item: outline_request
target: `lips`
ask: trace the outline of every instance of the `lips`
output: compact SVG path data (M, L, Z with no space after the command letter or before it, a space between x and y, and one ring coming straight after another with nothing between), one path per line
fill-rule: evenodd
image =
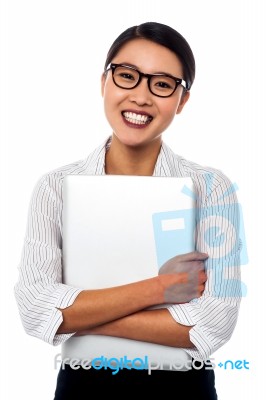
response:
M147 125L152 121L153 117L150 115L146 113L140 112L142 113L131 111L124 111L123 110L122 115L126 122L132 125L142 126L146 126Z

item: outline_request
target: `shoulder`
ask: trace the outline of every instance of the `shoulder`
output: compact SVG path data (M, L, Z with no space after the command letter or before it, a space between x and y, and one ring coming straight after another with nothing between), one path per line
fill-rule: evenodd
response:
M43 192L44 193L55 201L59 201L62 193L62 186L64 178L68 175L97 174L102 174L104 170L104 165L106 146L106 141L95 149L85 158L68 164L57 168L50 171L41 176L35 185L34 190L33 197L38 197L43 196Z
M163 146L163 150L165 153L165 158L170 166L169 167L176 176L187 176L191 177L195 185L197 195L206 200L216 196L220 198L229 195L229 199L231 194L234 196L236 185L232 183L231 179L220 169L210 166L199 164L173 152L168 146L164 144Z

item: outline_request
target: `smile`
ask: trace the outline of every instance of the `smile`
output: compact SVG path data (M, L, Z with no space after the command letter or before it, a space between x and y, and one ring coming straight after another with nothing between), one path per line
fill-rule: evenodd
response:
M132 124L141 125L145 125L151 122L152 118L153 117L143 114L139 114L132 112L123 112L122 114L126 121Z

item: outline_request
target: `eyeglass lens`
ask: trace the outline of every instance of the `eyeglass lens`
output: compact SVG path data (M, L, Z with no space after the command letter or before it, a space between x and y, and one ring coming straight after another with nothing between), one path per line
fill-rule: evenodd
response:
M119 87L127 89L131 89L137 86L141 78L141 77L138 71L127 67L121 66L117 66L114 71L113 78L115 82ZM150 91L154 94L159 96L166 97L170 95L175 91L176 87L176 82L173 78L166 76L162 75L160 76L152 76L150 79Z

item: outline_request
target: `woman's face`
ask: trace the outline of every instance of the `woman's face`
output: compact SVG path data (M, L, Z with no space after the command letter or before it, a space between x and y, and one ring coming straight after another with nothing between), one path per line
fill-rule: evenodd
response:
M161 136L163 131L165 131L172 121L176 114L180 113L189 96L188 92L182 97L183 89L180 84L172 96L164 98L153 95L148 88L147 78L143 78L138 86L132 89L128 90L117 87L114 83L112 77L112 73L110 70L102 79L102 93L104 101L104 108L107 119L113 130L113 133L120 142L128 146L143 146L155 141L161 142ZM147 74L165 73L179 78L183 78L183 71L181 63L175 54L168 49L160 45L145 39L134 39L123 46L119 52L112 61L112 63L130 65ZM140 124L139 119L144 123Z

